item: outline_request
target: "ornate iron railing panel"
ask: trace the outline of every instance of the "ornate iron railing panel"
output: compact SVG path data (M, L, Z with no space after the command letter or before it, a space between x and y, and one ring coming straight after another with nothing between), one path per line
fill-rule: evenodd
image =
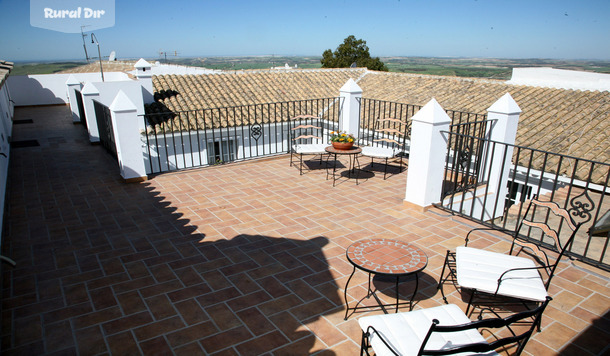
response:
M323 126L326 132L337 129L342 107L342 98L321 98L317 99L206 109L178 112L167 111L155 113L148 112L143 117L146 130L141 134L147 163L147 172L151 174L183 169L219 164L291 152L291 129L301 123L311 122L315 117L315 123Z
M99 133L100 141L102 145L113 157L117 158L117 152L113 128L110 110L107 106L95 100L94 101L94 110Z
M477 178L480 184L469 186L465 184L450 194L445 190L438 207L512 235L516 232L518 222L522 219L530 200L537 195L540 200L553 201L570 212L573 221L584 223L568 252L570 256L610 271L610 254L607 249L610 236L590 236L589 229L610 207L610 164L583 159L560 154L492 141L485 138L451 132L446 132L450 142L464 141L472 143L473 147L483 147ZM542 236L527 231L524 238L532 242L551 248L551 243ZM453 157L460 156L459 150L454 150L456 146L449 146L449 158L449 168L463 161ZM555 228L561 237L571 231L557 223ZM553 217L546 215L545 220L553 227ZM509 161L508 172L504 172L505 161ZM453 170L449 169L445 177L451 177ZM444 184L449 185L454 184L448 178ZM498 170L493 174L491 167ZM471 165L475 165L474 161L470 159Z
M457 134L449 136L448 148L445 169L445 179L447 183L444 186L442 197L444 198L453 194L470 190L485 184L484 169L484 164L483 160L487 142L481 139L489 136L488 129L488 120L473 121L463 120L463 113L457 113L455 121L459 123L450 125L451 132ZM481 118L477 116L473 116L474 120Z

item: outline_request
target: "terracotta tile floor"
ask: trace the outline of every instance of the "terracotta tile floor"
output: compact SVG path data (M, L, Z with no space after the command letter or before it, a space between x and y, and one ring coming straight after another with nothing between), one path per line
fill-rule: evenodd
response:
M424 213L403 206L406 173L395 175L383 182L379 173L357 184L342 178L334 189L322 170L313 170L300 177L297 169L288 165L288 157L159 175L140 184L125 184L120 179L116 162L99 146L89 145L84 127L72 124L67 107L17 108L15 119L33 119L33 124L14 125L13 141L37 139L39 147L14 148L11 152L8 207L1 253L17 261L15 269L2 264L1 352L6 355L65 354L189 354L325 354L350 355L358 353L360 336L357 313L344 322L343 288L351 271L344 252L352 242L369 237L398 239L420 246L429 256L428 266L421 274L415 309L440 305L442 301L436 287L446 249L454 249L475 224L434 209ZM610 328L610 282L609 274L568 261L561 265L550 291L554 298L544 316L542 332L535 334L525 350L530 355L600 355L609 352ZM350 285L348 297L352 303L365 296L367 279L365 273L357 273ZM478 242L498 251L506 246L505 240L487 234ZM392 284L377 278L374 282L384 300L392 301ZM464 307L459 293L449 285L450 301ZM401 291L408 296L413 287L412 279L401 283Z

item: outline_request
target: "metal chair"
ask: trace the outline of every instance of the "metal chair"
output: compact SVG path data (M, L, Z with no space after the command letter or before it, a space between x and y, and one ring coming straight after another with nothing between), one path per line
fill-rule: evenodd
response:
M359 319L359 324L362 331L361 350L361 355L368 354L371 347L377 356L390 355L445 355L461 353L470 354L499 355L494 351L516 346L516 355L521 354L551 298L547 297L539 307L502 318L498 317L494 312L495 317L472 321L461 310L458 306L451 304L420 310L400 313L368 316ZM513 328L514 324L524 319L531 319L536 320L529 328L521 329ZM499 329L493 334L494 340L488 343L479 330L484 328L488 332L492 329Z
M548 296L548 289L559 262L568 249L581 225L574 222L568 211L559 207L556 203L533 199L515 231L510 251L506 254L489 251L467 246L472 232L491 229L485 228L472 230L466 235L465 246L458 247L454 253L448 250L438 286L445 302L448 303L442 285L449 280L459 287L471 291L466 311L467 315L471 306L479 299L478 304L508 306L508 297L513 302L527 306L527 303L543 303ZM523 239L519 233L525 228L530 229L530 237L534 229L538 231L542 241L546 237L545 243L555 244L558 254L553 262L546 252L537 245ZM562 221L557 225L569 230L567 240L561 245L558 232L549 227L547 221ZM531 251L532 258L518 256L526 247Z
M390 118L376 120L372 141L367 141L368 145L362 147L362 156L371 158L371 168L374 168L374 159L380 159L384 160L384 181L387 177L387 171L390 159L392 159L403 153L402 145L403 147L402 139L403 133L400 129L404 123L398 119ZM403 161L400 157L400 171L402 172Z
M300 158L299 165L299 171L301 176L303 173L303 155L320 155L320 164L322 164L323 156L328 154L325 150L328 144L323 143L322 135L323 131L322 127L309 124L299 124L299 125L291 129L291 133L297 133L290 136L297 136L292 139L294 143L291 148L291 153L290 166L293 166L293 155L297 154ZM299 115L291 120L310 119L319 119L315 116L307 115Z

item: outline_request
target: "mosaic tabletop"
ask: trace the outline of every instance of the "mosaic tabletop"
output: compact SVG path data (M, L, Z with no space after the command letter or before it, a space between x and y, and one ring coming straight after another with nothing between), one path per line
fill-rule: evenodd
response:
M356 242L349 246L346 253L348 260L357 267L372 273L389 274L409 274L423 270L427 264L427 255L419 248L413 245L396 240L386 239L364 239Z

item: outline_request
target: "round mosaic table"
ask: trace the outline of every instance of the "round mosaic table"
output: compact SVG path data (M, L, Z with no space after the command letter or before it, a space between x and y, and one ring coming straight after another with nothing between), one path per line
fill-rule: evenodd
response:
M427 255L419 248L411 244L400 241L388 239L365 239L356 242L349 246L346 252L347 259L353 266L353 270L346 284L344 292L346 307L345 321L347 319L349 310L355 310L369 307L364 306L360 307L356 306L351 309L348 304L347 292L350 281L357 269L367 272L369 274L367 298L373 295L384 313L387 313L385 306L395 306L397 313L399 306L408 304L411 311L413 305L413 301L418 289L418 272L422 271L427 265ZM395 277L396 297L396 304L383 304L371 288L371 274L377 274L387 276ZM400 277L415 274L415 288L409 301L400 303L398 286Z

